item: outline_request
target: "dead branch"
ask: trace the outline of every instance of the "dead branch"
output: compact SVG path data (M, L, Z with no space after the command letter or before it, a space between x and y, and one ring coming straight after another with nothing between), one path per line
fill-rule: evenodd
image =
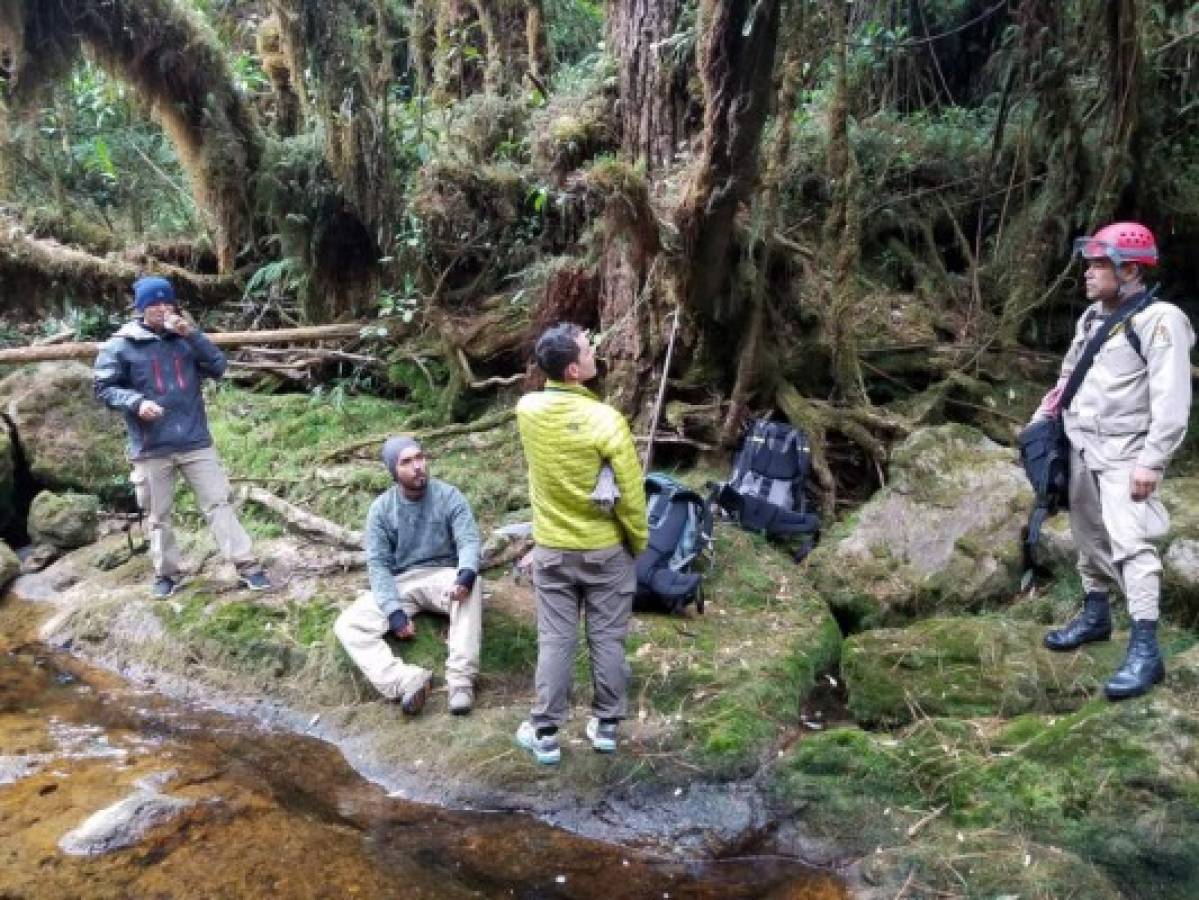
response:
M250 485L241 487L239 492L243 498L266 508L277 515L291 528L315 539L351 550L360 550L363 545L363 536L361 532L348 529L320 516L302 509L280 498L267 490Z

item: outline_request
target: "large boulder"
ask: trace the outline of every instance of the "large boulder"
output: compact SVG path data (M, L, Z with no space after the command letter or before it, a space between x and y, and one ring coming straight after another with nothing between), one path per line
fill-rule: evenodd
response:
M812 554L810 568L814 583L843 624L853 629L900 622L921 614L958 612L1012 595L1021 575L1021 530L1032 502L1032 492L1012 450L1000 446L968 426L946 425L917 431L895 450L890 470L890 482Z
M91 368L79 363L45 363L23 369L0 381L0 408L12 422L32 475L39 485L57 491L78 491L95 494L107 500L127 496L127 468L124 426L119 416L105 408L94 399Z
M43 490L35 498L31 506L27 527L32 540L66 550L78 548L95 542L98 535L100 500L94 495L69 493L57 494Z
M929 619L901 629L879 629L850 637L843 646L842 669L849 696L848 705L856 720L863 723L903 723L920 716L1011 716L1032 711L1050 712L1076 709L1095 694L1123 659L1126 642L1119 640L1090 645L1078 653L1051 653L1042 646L1044 625L981 617Z
M12 549L4 542L0 540L0 592L4 591L9 584L15 579L20 572L21 566L20 560Z

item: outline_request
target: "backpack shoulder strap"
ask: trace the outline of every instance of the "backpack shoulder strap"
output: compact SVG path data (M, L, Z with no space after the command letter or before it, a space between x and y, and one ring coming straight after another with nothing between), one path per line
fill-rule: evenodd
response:
M1099 351L1115 328L1126 323L1132 316L1139 312L1152 302L1157 289L1155 286L1135 299L1127 302L1124 307L1110 315L1096 333L1088 342L1079 360L1066 383L1060 399L1060 408L1064 410L1068 408Z

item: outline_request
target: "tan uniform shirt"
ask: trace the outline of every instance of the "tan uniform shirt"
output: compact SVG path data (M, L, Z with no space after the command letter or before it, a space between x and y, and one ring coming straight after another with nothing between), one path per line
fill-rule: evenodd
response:
M1187 428L1191 402L1190 350L1196 339L1187 315L1171 303L1155 301L1111 334L1095 358L1068 410L1063 411L1066 434L1092 471L1139 466L1162 471L1182 441ZM1062 364L1062 379L1068 378L1089 339L1102 324L1102 306L1095 302L1080 317L1073 341ZM1131 326L1140 339L1142 358L1128 341L1125 329Z

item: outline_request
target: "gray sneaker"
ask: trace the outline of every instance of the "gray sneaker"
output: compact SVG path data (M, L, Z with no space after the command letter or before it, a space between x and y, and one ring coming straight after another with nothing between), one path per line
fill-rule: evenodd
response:
M589 717L585 730L595 752L612 753L617 749L617 723L602 723L598 717Z
M473 707L473 689L467 686L459 686L450 689L449 696L448 707L450 712L455 715L465 715L470 713Z
M169 576L160 576L155 579L151 590L151 594L154 599L160 600L169 598L178 590L178 580Z
M519 727L515 737L517 744L530 752L538 763L544 765L551 765L559 763L561 758L561 753L556 733L538 737L534 726L530 721L525 720Z

